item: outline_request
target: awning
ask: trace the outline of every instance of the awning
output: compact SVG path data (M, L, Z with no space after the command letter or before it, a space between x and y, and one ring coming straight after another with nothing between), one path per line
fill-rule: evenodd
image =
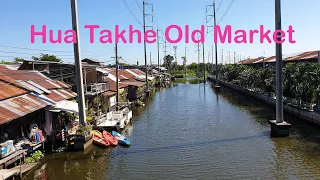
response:
M110 72L106 70L101 68L96 68L96 71L100 72L106 75L110 74L108 73Z
M47 110L50 111L64 111L73 113L77 113L79 112L78 107L78 103L76 102L65 100L63 100L58 102L54 105L56 106L49 106L45 109Z

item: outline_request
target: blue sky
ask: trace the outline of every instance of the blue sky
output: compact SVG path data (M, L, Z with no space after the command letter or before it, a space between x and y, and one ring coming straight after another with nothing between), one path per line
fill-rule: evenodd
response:
M40 38L36 38L36 43L31 45L30 36L31 25L35 25L39 31L42 25L46 25L48 29L57 30L67 30L72 29L71 20L70 0L56 0L52 1L34 0L30 1L12 0L1 0L0 5L0 59L7 60L11 60L15 57L19 57L26 58L44 53L54 54L63 59L64 62L73 62L73 45L64 43L60 44L42 44ZM119 24L120 28L128 30L129 25L133 25L134 28L142 30L141 25L134 19L126 8L122 0L78 0L78 5L80 36L81 58L94 58L102 61L109 62L114 54L114 44L101 44L98 40L99 30L105 29L109 29L114 32L114 26ZM293 34L293 38L298 43L294 44L283 43L283 54L319 49L320 31L320 26L318 22L320 15L320 0L314 0L300 1L296 0L282 0L282 27L285 31L291 24L296 32ZM191 30L199 29L204 21L206 5L211 4L213 0L148 0L148 2L153 4L156 20L153 24L150 17L147 20L147 25L154 25L158 24L160 29L165 30L169 25L174 24L181 26L189 25ZM232 25L233 29L243 29L248 31L252 29L258 29L260 25L264 25L266 29L274 30L274 0L235 0L225 17L220 24L223 28L226 25ZM275 44L260 44L258 37L253 44L218 44L219 63L221 60L221 48L224 52L224 61L228 60L229 50L231 55L235 52L243 57L257 57L263 55L264 51L266 56L274 55L275 51ZM130 44L119 43L119 54L123 59L131 64L135 64L138 60L140 64L144 64L144 57L143 44L134 43ZM101 27L96 33L96 43L90 45L89 38L89 30L83 27L88 24L97 24ZM126 0L127 4L140 22L142 23L142 11L134 0ZM188 64L192 62L197 62L196 46L192 42L187 45L187 50ZM219 21L227 9L232 0L215 0L217 5L223 1L221 6L217 13L217 21ZM151 61L157 63L157 48L156 43L147 45L148 64L150 62L149 57L151 51L152 55ZM181 57L184 56L185 41L177 44L177 51L178 63L182 63ZM208 48L213 44L213 36L211 32L207 37L205 45L205 57L207 62L208 54ZM167 44L170 46L167 54L174 54L172 44ZM4 47L2 46L8 46L24 48L29 48L29 50L23 49ZM160 57L163 58L163 49L161 44L161 52ZM147 13L151 13L151 8L146 7ZM142 0L136 0L140 5L142 7ZM172 38L177 34L172 31Z

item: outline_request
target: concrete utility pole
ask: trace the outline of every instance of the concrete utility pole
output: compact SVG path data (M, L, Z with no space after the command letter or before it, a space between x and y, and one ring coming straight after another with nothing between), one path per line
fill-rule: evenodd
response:
M157 27L157 51L158 65L158 71L160 74L160 52L159 47L160 49L159 45L160 47L159 40L159 30Z
M149 89L148 74L147 58L146 42L144 39L144 51L145 63L145 67L146 73L145 71L146 77L146 93L149 93ZM153 27L151 26L146 26L146 21L145 19L147 15L151 15L150 14L146 14L145 11L145 6L147 5L151 5L152 7L152 4L146 3L145 4L145 0L143 0L143 25L144 35L146 31L146 27ZM153 21L153 16L152 19ZM153 8L152 9L153 11Z
M152 76L153 76L152 69L152 56L150 51L150 67L151 73L150 71L151 75Z
M205 77L206 69L205 59L205 55L204 42L202 45L203 50L202 48L203 53L202 57L203 55L203 71L204 83L206 83L206 77L205 79L206 75Z
M167 46L168 48L166 40L164 40L164 58L166 58L167 54L165 53L169 52L167 50ZM168 65L165 61L164 64L165 62L165 68L168 69L169 69Z
M176 66L178 65L177 62L177 55L176 54L177 46L173 46L175 54L175 60ZM175 71L176 69L176 68L175 66Z
M282 44L276 44L276 78L277 76L276 83L276 107L277 105L276 112L276 119L277 123L279 123L283 122L283 91L282 93L283 86L282 67L283 66L282 53ZM276 30L281 30L281 4L280 0L275 0L275 16ZM278 40L281 40L281 38L278 38Z
M221 56L222 66L224 64L223 60L224 56L223 51L223 48L221 52Z
M187 48L185 44L185 52L184 63L185 77L187 77L186 66L187 58L186 54Z
M236 64L236 52L234 52L234 64Z
M219 84L218 81L218 55L217 50L218 52L217 47L218 49L217 44L217 42L215 42L215 59L216 63L215 61L216 67L216 83L215 87L217 90L221 87L217 84ZM216 25L216 7L215 0L213 4L214 18L214 28Z
M145 70L146 78L145 76L146 81L145 79L146 83L146 92L150 91L149 90L148 77L148 72L147 61L146 46L146 42L144 39L144 50L145 66ZM143 27L144 33L144 35L146 31L145 18L146 17L145 10L145 1L143 0Z
M213 73L214 61L214 46L212 44L212 48L211 51L212 49L211 55L212 53L212 71Z
M282 68L283 64L282 57L282 44L278 43L276 43L276 121L272 120L270 121L271 127L271 136L281 137L284 136L289 136L289 130L291 126L290 124L284 121L283 112L283 89ZM275 29L277 30L281 30L281 1L279 0L275 0ZM279 41L281 41L282 37L278 37L277 39ZM279 36L280 32L278 35Z
M231 64L231 59L230 52L229 50L228 57L228 64Z
M263 69L265 69L265 51L264 54L262 58L263 58Z
M119 108L119 72L118 74L119 68L118 54L118 50L117 43L115 43L115 52L116 68L116 103L117 101L116 109L118 112Z
M75 65L76 76L77 96L79 112L79 120L82 125L85 125L86 114L85 111L85 101L83 87L83 80L82 65L80 57L80 41L78 27L78 17L77 4L77 0L71 0L72 23L73 30L76 32L77 43L74 43L73 45L74 49Z
M197 47L198 59L197 72L197 76L199 79L199 71L200 57L200 45L198 41ZM198 39L199 41L199 36Z

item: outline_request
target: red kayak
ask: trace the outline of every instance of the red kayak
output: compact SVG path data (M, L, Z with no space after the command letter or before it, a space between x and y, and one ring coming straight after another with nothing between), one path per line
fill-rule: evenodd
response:
M102 138L99 137L94 135L93 138L93 142L98 145L106 147L108 147L110 144L106 139Z
M107 131L103 131L103 135L104 139L108 141L110 145L112 145L117 146L118 144L118 140L108 132Z

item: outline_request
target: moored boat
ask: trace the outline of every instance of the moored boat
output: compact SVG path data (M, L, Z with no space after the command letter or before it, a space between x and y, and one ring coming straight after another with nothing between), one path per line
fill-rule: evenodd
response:
M117 146L118 144L118 140L112 135L108 132L107 131L103 131L103 138L108 141L110 145Z
M115 131L112 131L112 135L117 139L119 143L126 146L130 146L131 143L129 139L119 133Z
M101 132L97 130L92 130L92 131L95 137L96 136L100 138L103 138L103 136Z
M111 144L106 140L103 138L99 138L98 136L94 135L93 138L93 143L100 146L107 147Z

